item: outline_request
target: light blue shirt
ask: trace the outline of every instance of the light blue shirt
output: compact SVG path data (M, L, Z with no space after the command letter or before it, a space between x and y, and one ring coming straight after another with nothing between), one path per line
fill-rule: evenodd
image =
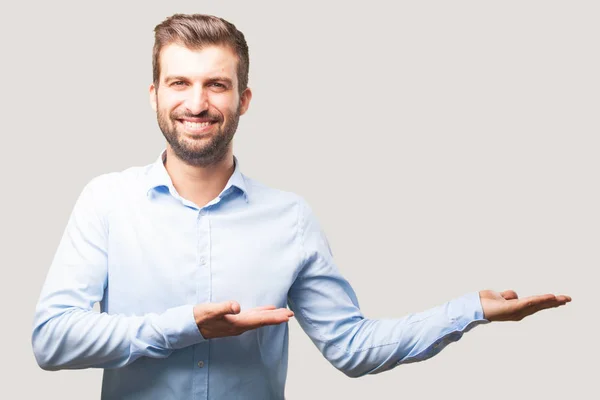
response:
M202 208L178 195L164 167L164 150L153 164L97 176L86 185L77 200L49 270L35 313L32 342L36 360L43 369L104 368L102 399L283 399L288 359L288 324L253 329L235 337L204 340L195 323L192 306L202 303L235 300L245 309L264 305L289 306L303 330L332 365L351 377L383 372L402 364L430 358L476 325L489 322L484 318L478 292L470 293L426 311L395 319L377 320L365 318L360 311L356 295L335 264L327 239L308 204L299 195L267 187L242 174L236 157L234 172L220 195ZM101 313L92 308L99 301Z

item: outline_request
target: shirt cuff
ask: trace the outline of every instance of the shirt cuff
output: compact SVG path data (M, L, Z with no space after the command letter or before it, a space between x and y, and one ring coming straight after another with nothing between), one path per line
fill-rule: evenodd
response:
M425 358L430 357L438 353L449 344L457 341L467 332L479 325L491 322L484 318L479 292L472 292L455 299L447 303L447 314L453 327L454 328L434 342L433 346L425 352Z
M490 321L484 318L484 314L479 293L480 292L471 292L449 302L448 311L450 317L459 331L463 333L468 331L478 325L489 323Z
M173 349L179 349L199 343L206 340L202 335L195 321L193 310L194 305L185 305L169 309L160 316L159 323L169 346Z

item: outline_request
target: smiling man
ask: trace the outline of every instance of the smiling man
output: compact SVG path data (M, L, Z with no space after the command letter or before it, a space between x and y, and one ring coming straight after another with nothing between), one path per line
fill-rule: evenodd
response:
M395 319L373 320L362 315L355 293L336 266L326 238L308 204L297 194L270 188L242 174L231 144L240 118L248 109L253 94L248 86L248 50L243 34L224 19L203 15L174 15L156 26L150 101L168 145L154 163L92 178L79 196L51 265L36 309L32 338L33 351L40 366L45 369L104 368L102 399L283 399L288 357L288 321L293 315L328 361L348 376L355 377L386 371L404 363L427 360L475 326L492 321L519 320L543 309L560 306L571 300L569 296L542 295L519 299L514 291L497 292L486 290L466 294L430 310ZM101 313L92 309L99 301Z

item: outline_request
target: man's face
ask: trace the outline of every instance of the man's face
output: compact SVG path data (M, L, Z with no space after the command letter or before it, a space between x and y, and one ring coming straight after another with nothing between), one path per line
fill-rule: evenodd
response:
M208 46L200 50L192 50L177 44L170 44L162 49L160 57L161 70L158 87L150 86L151 105L156 112L159 126L170 146L178 158L190 165L207 166L221 161L227 154L231 146L231 141L236 131L240 114L246 113L252 93L248 88L240 95L238 90L237 67L237 56L229 47L219 46Z

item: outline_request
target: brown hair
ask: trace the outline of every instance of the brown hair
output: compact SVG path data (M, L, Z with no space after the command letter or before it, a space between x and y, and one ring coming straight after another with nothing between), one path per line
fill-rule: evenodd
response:
M209 15L197 14L175 14L163 21L154 28L155 38L152 57L153 77L153 84L158 88L160 72L160 53L163 47L174 43L182 45L191 49L200 49L208 45L222 45L229 46L238 57L237 69L238 87L240 95L247 87L248 83L249 61L248 47L242 32L229 22L221 18Z

